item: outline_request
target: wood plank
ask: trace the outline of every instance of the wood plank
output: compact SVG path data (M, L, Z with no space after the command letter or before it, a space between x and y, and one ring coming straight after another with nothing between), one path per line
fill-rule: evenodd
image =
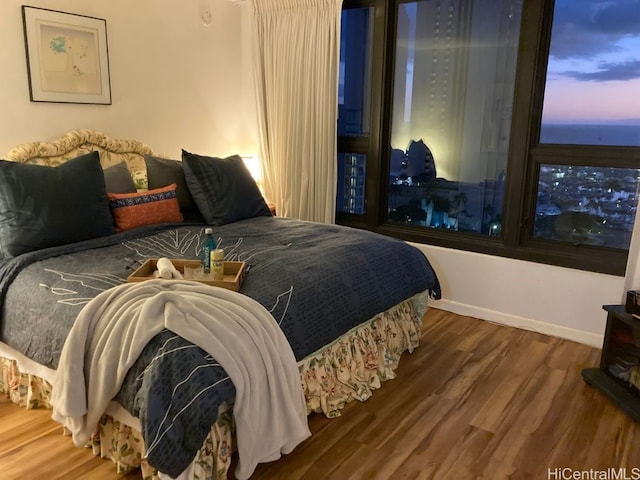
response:
M89 450L75 447L69 436L64 436L61 425L51 420L51 409L36 409L28 410L11 403L9 399L0 395L0 478L9 480L28 479L64 479L111 480L116 479L139 480L141 476L139 470L125 474L117 474L113 462L93 456Z

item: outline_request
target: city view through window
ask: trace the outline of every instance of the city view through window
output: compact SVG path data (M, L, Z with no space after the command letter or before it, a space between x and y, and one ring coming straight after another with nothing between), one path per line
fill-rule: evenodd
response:
M603 2L592 0L556 0L546 81L540 142L552 144L621 146L640 146L640 25L637 6L624 1ZM540 168L534 236L559 240L628 249L637 209L640 169L544 165Z
M389 222L493 236L501 236L519 33L523 0L473 3L456 0L425 0L399 4L396 26L394 85L392 102L387 217ZM540 144L621 146L628 147L640 146L640 22L626 11L630 5L625 1L556 0L546 81ZM533 237L553 240L628 249L637 207L640 169L582 166L578 157L574 165L544 164L540 167ZM357 135L368 130L368 116L361 97L349 92L367 92L368 37L357 42L348 30L343 32L338 135ZM338 211L364 214L364 202L348 198L350 194L364 196L364 184L357 183L366 165L366 156L341 152L339 162ZM367 9L353 9L350 18L371 14ZM368 18L359 20L361 25L369 25Z

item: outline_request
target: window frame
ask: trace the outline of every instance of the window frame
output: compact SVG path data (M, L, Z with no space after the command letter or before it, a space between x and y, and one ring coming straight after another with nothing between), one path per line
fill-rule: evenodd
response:
M387 55L380 56L377 52L384 47L385 38L383 34L386 28L385 24L386 14L386 3L379 0L348 0L343 3L343 10L371 7L373 12L373 34L371 78L370 119L369 136L337 136L337 153L348 153L365 154L367 159L365 183L365 211L364 215L342 212L336 212L336 223L338 223L371 230L375 230L377 223L374 217L375 209L370 207L375 205L379 187L377 179L380 178L380 138L381 110L384 94L384 86L381 73Z
M338 152L366 153L367 157L367 175L365 183L365 215L338 213L335 220L339 224L366 229L408 241L552 265L621 276L625 273L628 251L606 247L567 243L533 237L539 169L540 165L555 164L581 166L640 168L640 147L540 144L539 137L555 0L523 1L520 37L515 84L503 211L502 237L490 237L472 233L458 232L395 224L387 221L389 150L391 130L390 126L394 71L395 29L398 6L411 0L344 0L343 9L373 6L374 20L371 95L371 121L369 137L338 137Z

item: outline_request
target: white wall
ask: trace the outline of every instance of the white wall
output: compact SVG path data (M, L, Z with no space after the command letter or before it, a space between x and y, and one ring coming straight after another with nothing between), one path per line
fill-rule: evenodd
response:
M2 0L0 6L0 156L19 143L41 139L54 139L71 129L93 128L118 138L133 138L148 143L157 153L179 157L181 147L202 154L256 153L258 149L254 94L252 88L246 16L241 5L236 5L227 0L200 0L193 2L178 0L95 0L89 3L66 0L33 0L29 5L105 18L107 23L113 104L108 106L31 103L29 99L21 11L22 0ZM443 300L432 303L440 308L572 339L600 347L606 317L601 305L619 303L624 289L623 278L417 244L429 256L443 284ZM203 9L211 9L212 23L208 27L201 23L200 14Z
M204 0L185 2L181 0L96 0L89 2L66 0L32 0L28 5L107 19L107 27L112 97L113 105L94 105L30 103L21 10L22 0L3 0L0 5L0 157L17 144L35 140L52 140L72 129L89 128L101 131L113 137L138 139L146 143L157 153L179 158L181 147L199 154L219 155L256 153L258 149L250 61L243 52L246 48L242 33L241 7L227 0ZM203 24L200 17L202 9L210 9L212 21L209 27Z
M474 253L458 251L434 246L414 244L424 252L430 260L442 283L443 300L430 302L434 307L499 323L569 339L601 348L604 333L606 314L602 309L603 304L620 304L625 278Z

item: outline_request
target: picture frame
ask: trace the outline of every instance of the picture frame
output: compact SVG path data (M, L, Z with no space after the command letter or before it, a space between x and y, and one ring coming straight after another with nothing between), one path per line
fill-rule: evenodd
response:
M106 20L93 17L23 5L22 8L30 99L33 102L75 103L96 104L111 104L111 99Z

